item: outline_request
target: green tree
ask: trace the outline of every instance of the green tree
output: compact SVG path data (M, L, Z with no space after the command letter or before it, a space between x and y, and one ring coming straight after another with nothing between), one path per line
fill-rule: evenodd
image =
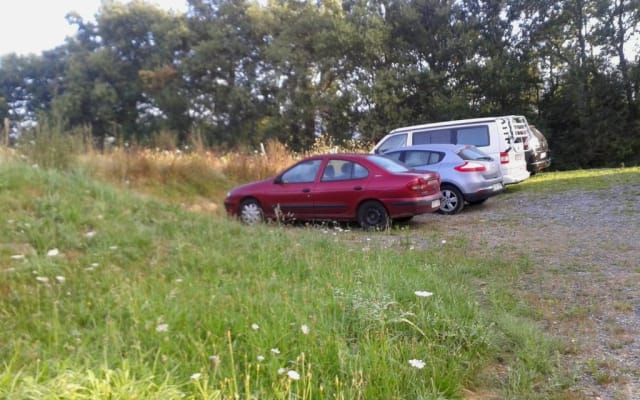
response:
M63 93L54 101L54 110L67 118L71 125L90 124L97 136L119 132L128 137L145 138L151 131L163 128L173 129L184 134L189 128L188 103L180 91L182 75L177 72L183 58L187 53L187 29L183 18L142 1L135 1L125 4L113 1L106 1L97 14L95 24L85 22L76 15L70 15L68 20L78 26L78 35L68 43L71 54L66 65L66 77Z

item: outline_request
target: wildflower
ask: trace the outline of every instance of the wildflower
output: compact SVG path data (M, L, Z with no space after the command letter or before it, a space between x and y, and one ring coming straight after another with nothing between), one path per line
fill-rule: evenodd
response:
M209 359L211 363L214 367L217 367L220 363L221 361L219 356L217 355L213 355L209 357Z
M442 244L446 244L447 242L447 241L443 239L441 242Z
M432 292L424 291L415 291L414 294L419 297L429 297L433 295L433 293Z
M36 280L43 283L46 283L50 280L46 277L40 276L38 276L37 275Z
M423 369L425 366L426 365L424 361L422 360L416 359L412 359L408 361L411 366L418 369Z
M96 235L96 231L90 230L92 231L89 231L85 233L85 237L90 239L94 237Z
M279 368L277 371L278 375L283 375L286 371L286 369L284 368Z
M300 379L300 374L297 372L293 370L289 370L287 373L288 377L292 380L296 380L296 381Z
M26 257L22 254L15 254L17 255L12 255L10 258L14 260L18 260L23 259Z
M57 277L56 275L56 280L61 283L62 283L66 280L64 276L58 275Z
M47 252L47 256L51 257L58 256L59 254L59 250L57 248L53 248L55 249L52 249Z
M257 331L260 328L258 324L254 323L251 326L252 329Z
M98 267L100 265L97 263L92 263L89 268L88 266L86 269L87 271L91 271Z
M257 357L257 361L261 362L265 360L265 357L261 355L258 355Z
M169 328L169 325L165 323L161 323L163 324L158 324L156 327L156 332L162 333L167 332L168 332Z
M272 354L280 354L280 350L277 348L273 348L270 350Z
M197 380L201 378L201 373L195 373L190 376L191 381L192 380Z
M305 324L304 324L301 326L301 330L304 335L308 335L310 331L310 328Z
M117 250L118 248L118 246L114 245L113 245L108 248L111 250Z

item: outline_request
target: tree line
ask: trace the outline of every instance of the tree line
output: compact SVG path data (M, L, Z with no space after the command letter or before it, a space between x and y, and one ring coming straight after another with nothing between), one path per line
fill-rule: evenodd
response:
M76 34L57 47L34 56L4 55L0 60L0 119L8 118L16 130L47 120L69 129L80 126L89 127L96 138L110 136L143 142L159 132L170 132L184 143L196 131L212 146L253 146L268 140L279 140L294 150L307 150L321 134L339 145L356 137L373 142L394 128L405 125L490 115L523 114L549 138L556 169L628 165L640 163L640 71L638 49L631 48L640 25L640 0L216 0L188 0L189 10L181 15L142 1L104 1L94 20L88 21L71 12L66 19L77 28Z

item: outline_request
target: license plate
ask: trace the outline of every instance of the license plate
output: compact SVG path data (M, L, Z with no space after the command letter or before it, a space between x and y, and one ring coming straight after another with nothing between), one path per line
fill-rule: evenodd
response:
M498 191L502 189L502 185L501 183L497 183L492 186L492 190L494 191Z
M432 203L431 207L434 208L439 208L440 206L440 201L438 198L437 200L433 200Z

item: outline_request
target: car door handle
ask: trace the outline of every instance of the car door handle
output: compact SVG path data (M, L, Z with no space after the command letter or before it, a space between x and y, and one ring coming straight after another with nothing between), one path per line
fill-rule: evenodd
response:
M311 192L311 189L309 188L305 188L301 191L304 193L308 193Z
M362 187L360 186L356 186L352 188L357 191L363 190L362 189Z

